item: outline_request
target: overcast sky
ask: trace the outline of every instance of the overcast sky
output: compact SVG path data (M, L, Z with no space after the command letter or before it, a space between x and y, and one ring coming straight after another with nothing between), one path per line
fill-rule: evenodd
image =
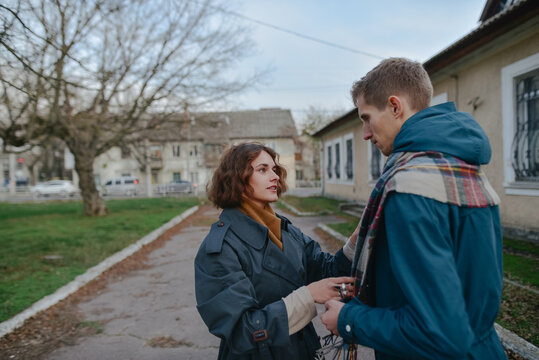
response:
M453 43L479 25L478 20L486 0L335 0L246 0L235 7L236 11L246 17L328 42L380 57L402 56L423 62ZM379 58L336 48L296 36L244 19L238 19L250 27L257 53L242 63L241 71L251 72L255 68L270 67L272 71L264 83L259 84L257 88L234 98L229 106L234 109L255 109L273 107L291 109L296 123L301 123L304 112L311 105L330 110L341 109L348 110L352 108L349 92L352 82L362 77L366 72L379 63Z

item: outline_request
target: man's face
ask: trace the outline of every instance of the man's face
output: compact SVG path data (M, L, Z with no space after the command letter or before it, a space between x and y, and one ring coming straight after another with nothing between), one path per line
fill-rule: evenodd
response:
M388 103L385 108L381 110L374 106L366 103L362 95L357 100L359 118L363 121L363 136L364 140L369 140L377 147L378 147L385 156L389 156L393 149L393 142L402 125L402 123L395 118L393 110L388 101Z

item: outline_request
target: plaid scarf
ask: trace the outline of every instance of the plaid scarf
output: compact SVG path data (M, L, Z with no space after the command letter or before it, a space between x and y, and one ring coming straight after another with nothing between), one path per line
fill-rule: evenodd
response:
M375 185L361 219L361 223L352 266L352 274L356 279L354 295L367 304L374 305L374 294L366 290L372 281L372 275L367 281L367 272L369 264L372 260L371 256L387 196L393 191L418 195L439 201L464 207L487 207L499 204L499 199L479 166L469 164L455 157L432 151L426 152L403 152L391 154L384 167L382 175Z

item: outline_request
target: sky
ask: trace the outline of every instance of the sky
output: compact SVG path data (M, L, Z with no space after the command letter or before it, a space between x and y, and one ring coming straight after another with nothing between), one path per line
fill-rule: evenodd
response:
M301 125L309 105L330 112L351 110L353 106L348 93L353 82L360 79L383 58L398 56L424 62L468 33L479 25L478 19L487 0L332 0L245 0L234 7L234 11L245 17L327 42L373 55L371 56L322 44L238 17L238 21L246 22L256 47L253 55L242 62L236 71L250 73L257 69L270 69L269 74L253 88L233 98L228 106L233 110L269 108L277 107L291 110L296 124Z

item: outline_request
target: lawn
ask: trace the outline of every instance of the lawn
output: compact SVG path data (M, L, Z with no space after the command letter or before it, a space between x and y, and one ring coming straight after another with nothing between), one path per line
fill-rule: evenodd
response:
M302 212L329 213L339 213L339 205L342 201L337 200L324 197L317 196L309 197L299 197L290 195L282 196L282 200L291 205L295 208Z
M139 239L189 208L198 204L198 198L156 198L154 199L127 199L106 201L111 214L105 217L83 217L83 204L78 201L17 204L7 203L0 203L0 288L0 322L10 318L43 297L53 292L104 259Z
M508 284L504 283L501 306L497 321L502 326L514 332L523 338L537 346L539 345L539 327L536 321L539 317L539 296L527 290ZM539 287L539 244L504 238L503 243L504 252L503 261L504 277L526 286ZM293 196L284 196L283 200L304 212L310 212L314 211L321 212L325 211L337 215L342 218L343 222L327 224L329 227L347 237L353 232L357 225L359 219L339 212L339 201L320 197L300 198Z

